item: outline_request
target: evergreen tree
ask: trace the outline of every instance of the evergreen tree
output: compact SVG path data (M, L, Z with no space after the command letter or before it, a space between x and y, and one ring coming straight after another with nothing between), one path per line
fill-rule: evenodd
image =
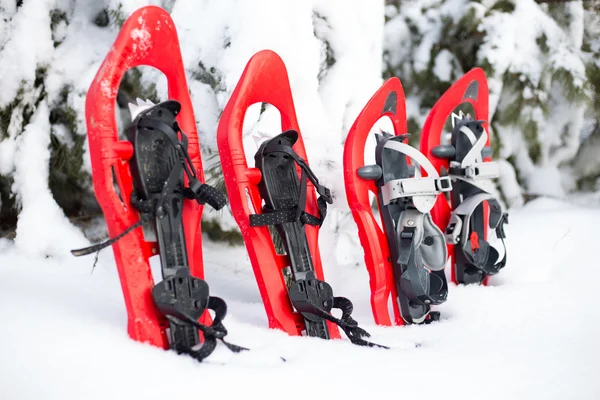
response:
M600 6L592 2L573 1L564 3L523 0L442 0L386 1L384 22L382 5L364 0L342 7L328 0L316 0L285 5L278 1L249 2L244 0L30 0L0 2L0 198L1 235L13 235L19 215L38 194L48 192L52 203L77 224L102 214L93 195L86 134L84 106L87 89L126 18L136 9L149 3L161 6L170 11L177 26L202 148L206 179L224 191L215 137L218 119L248 59L257 51L269 47L281 54L288 67L302 129L313 168L332 189L337 199L330 217L336 231L348 218L341 179L341 148L350 125L366 101L382 82L382 77L400 76L407 94L412 138L415 142L427 111L452 83L471 68L481 65L488 75L491 93L491 131L496 153L502 165L501 188L508 202L518 205L531 194L562 195L566 190L600 190L600 88ZM130 70L121 82L117 102L121 127L130 119L127 104L138 97L156 102L166 99L166 81L158 71L143 67ZM240 244L240 235L229 211L207 211L203 224L210 237ZM248 112L245 136L250 144L253 136L279 129L277 111L266 105L257 105ZM40 180L28 178L26 162L38 161ZM31 126L41 140L31 142L23 136Z
M459 77L473 67L482 67L486 72L490 88L490 121L495 154L501 160L502 174L500 181L506 200L511 204L519 204L530 195L546 195L563 196L565 192L577 189L576 184L597 173L581 167L577 161L590 120L598 120L599 109L596 101L600 87L598 83L598 6L588 2L576 1L547 3L533 0L451 0L387 1L386 41L384 50L385 76L400 76L410 99L411 132L418 133L428 111L445 90Z
M91 82L126 18L139 7L150 4L161 6L170 12L177 28L200 140L207 181L225 191L216 144L218 119L248 60L257 51L270 48L279 53L286 62L303 135L310 154L312 167L336 191L343 194L343 184L338 175L341 170L341 148L345 134L365 102L381 82L381 62L383 27L383 3L374 6L371 0L361 0L344 7L326 0L286 3L275 0L250 2L246 0L30 0L22 2L0 2L0 68L3 78L0 93L0 189L2 200L1 218L3 235L18 233L17 218L29 207L25 197L35 197L32 191L50 191L50 201L81 227L85 220L102 215L93 193L85 123L85 96ZM166 80L159 71L145 66L129 70L122 81L117 98L117 121L122 129L130 118L127 104L137 97L155 102L167 100ZM240 244L241 236L229 210L217 212L207 207L203 220L204 231L212 238ZM251 144L253 135L279 132L278 112L272 107L260 104L248 111L245 137ZM20 165L14 157L33 158L42 154L49 159L49 166L42 170L35 189L27 188L32 180L18 170ZM22 148L22 135L28 126L37 127L46 140L36 148ZM42 104L48 105L48 113L32 117ZM344 199L341 195L338 202L344 207Z
M2 76L0 102L0 153L0 192L2 203L0 215L2 235L13 235L19 212L25 205L23 196L35 196L27 193L29 176L20 172L16 157L32 158L40 155L35 149L22 147L21 134L33 121L34 114L40 106L47 106L48 112L37 117L35 124L47 124L49 128L46 133L49 167L44 180L55 201L69 218L82 221L102 214L93 194L87 148L84 108L86 90L125 18L120 2L106 1L29 0L14 2L2 2L0 13L3 22L0 38L0 69ZM137 96L157 100L152 85L141 85L141 71L135 69L128 72L122 82L118 100L119 106L125 109L127 101ZM17 176L23 176L23 182L14 182Z

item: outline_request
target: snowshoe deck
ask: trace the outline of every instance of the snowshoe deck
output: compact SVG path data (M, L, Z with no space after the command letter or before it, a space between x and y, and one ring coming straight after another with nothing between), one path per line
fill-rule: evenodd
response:
M208 286L203 280L202 248L200 222L204 202L218 209L227 204L224 196L204 183L196 127L174 24L167 12L160 7L148 6L139 9L128 18L90 87L86 101L86 116L95 194L105 216L110 240L103 244L72 251L76 255L89 254L109 245L113 247L128 315L128 333L133 339L167 349L171 348L181 353L188 353L198 359L206 357L214 348L216 339L222 339L226 333L219 319L224 317L226 310L219 299L209 296ZM145 108L135 118L127 132L127 140L120 140L114 116L118 86L124 73L137 65L149 65L161 70L167 77L170 98L177 99L155 105L137 102ZM160 256L163 279L155 287L148 259L156 253ZM207 310L212 307L220 307L213 322ZM144 30L149 35L130 35L133 30ZM200 343L205 343L198 351L192 349ZM198 328L204 333L204 337L198 335Z
M351 317L352 304L348 299L333 296L333 289L324 280L318 245L318 230L326 214L326 205L331 202L329 190L320 184L305 160L306 156L296 117L289 81L284 63L276 53L266 50L254 55L249 62L222 115L218 130L218 142L224 176L234 216L242 232L263 300L271 328L280 329L291 335L305 335L327 339L340 339L338 325L354 344L373 346L362 338L368 336ZM242 142L242 127L247 107L258 102L268 103L279 109L283 133L262 143L255 156L255 168L248 167ZM283 243L284 254L277 254L269 227L274 227ZM338 319L329 313L332 308L340 308L343 316ZM314 189L320 196L317 200Z
M492 194L494 188L491 179L498 177L498 169L491 159L492 154L487 124L489 95L485 73L477 68L470 71L457 81L442 97L432 109L425 123L421 140L421 151L428 156L438 171L443 171L453 180L453 188L449 200L440 197L432 211L432 215L437 225L445 231L452 260L452 278L455 283L476 283L487 284L488 277L497 273L506 263L506 248L501 259L498 251L487 242L488 227L494 229L498 237L504 242L503 224L507 222L507 215ZM463 103L470 103L474 110L474 119L469 115L451 113ZM444 125L448 117L452 117L453 128L449 140L443 141Z
M408 135L399 135L406 132L406 118L403 89L398 78L391 78L374 95L357 118L347 137L344 152L344 168L347 199L354 218L358 226L359 235L365 254L365 262L371 278L371 304L376 323L382 325L392 325L392 319L387 306L391 296L395 324L414 323L425 323L439 318L439 313L431 311L431 305L441 304L446 299L448 287L443 270L448 255L443 234L432 222L429 212L438 194L450 190L451 186L449 179L441 178L421 153L403 142ZM371 127L383 116L390 117L397 136L385 133L376 134L376 165L365 165L364 150ZM378 226L369 197L369 192L375 193L383 227ZM420 171L411 164L411 159L424 166L428 176L422 178Z

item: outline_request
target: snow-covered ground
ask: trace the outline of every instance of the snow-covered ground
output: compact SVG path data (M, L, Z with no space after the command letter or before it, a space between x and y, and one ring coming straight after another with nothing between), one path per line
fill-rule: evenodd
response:
M387 328L374 326L369 304L368 277L340 178L342 142L356 115L381 83L383 41L399 62L410 55L408 25L388 24L384 33L383 2L368 0L243 1L223 0L83 0L76 2L39 0L24 2L22 6L0 0L0 42L0 108L5 109L24 90L0 144L0 174L14 178L13 192L21 209L14 242L0 238L0 400L161 399L217 397L232 398L257 396L284 400L307 397L432 399L600 399L600 382L594 374L600 370L600 312L593 301L598 277L595 230L600 224L600 208L586 208L582 202L600 204L597 192L568 204L541 198L510 214L507 268L487 287L452 287L448 302L439 308L443 319L433 325ZM167 4L176 24L203 149L216 151L215 132L219 116L251 55L265 48L278 52L286 64L311 167L336 196L320 235L327 279L337 294L353 299L356 319L371 333L375 342L392 346L392 350L360 348L347 342L292 337L270 330L244 247L231 248L205 240L206 274L213 294L225 298L230 308L225 323L232 343L252 348L252 352L232 354L222 346L203 363L133 341L127 337L125 309L111 248L104 250L92 274L93 256L75 260L67 250L88 245L81 232L66 220L48 187L50 131L65 144L72 140L63 125L52 125L50 116L62 94L68 93L63 105L76 113L77 134L85 135L84 108L85 93L117 34L116 22L102 28L94 22L103 6L123 18L145 4ZM249 145L266 132L280 132L277 111L270 107L260 115L258 106L247 113L245 139ZM428 32L421 50L432 47L439 30L430 18L443 15L432 10L421 16L423 1L403 6L404 12L416 12L420 30ZM554 193L552 183L558 183L554 168L565 155L562 150L536 178L535 193ZM512 166L501 160L503 167L501 181L506 199L522 196ZM489 15L486 31L503 33L528 13L518 12L514 17ZM435 74L443 80L454 79L449 68L450 55L447 49L435 59ZM519 132L503 133L504 158L522 148ZM543 137L561 132L564 116L581 119L567 108L542 125L553 127ZM160 99L166 100L165 80L146 68L142 81L156 84ZM218 214L207 209L204 217L216 218L226 230L236 225L228 212ZM408 98L408 114L419 121L424 117L415 98ZM464 0L445 1L443 8L459 16ZM52 29L50 9L64 10L66 17ZM501 82L490 76L493 103L498 103ZM576 120L564 150L570 155L575 147ZM521 176L533 176L533 166L518 160ZM549 46L565 42L557 32L547 35ZM26 106L35 111L25 127L23 117ZM416 51L417 62L427 63L426 52ZM534 8L534 1L528 0L518 10ZM573 27L583 27L581 16L574 19ZM541 27L520 24L526 32ZM83 164L89 172L91 167L86 153ZM205 168L217 160L204 157ZM43 72L43 89L36 74ZM526 72L532 58L524 57ZM514 51L513 58L530 51ZM542 144L552 146L558 136ZM535 67L545 59L534 57Z
M595 302L599 277L597 228L600 224L600 208L588 208L540 198L513 212L508 227L508 265L489 287L452 287L447 303L440 307L442 320L431 325L387 328L374 326L368 300L368 276L363 266L350 266L329 276L335 291L354 300L356 319L373 335L373 341L393 346L392 350L361 348L348 342L289 337L282 332L269 330L255 281L243 247L231 248L205 240L206 273L213 294L225 298L230 310L225 321L231 342L254 349L242 354L232 354L222 345L203 363L130 340L126 334L125 311L111 249L104 250L92 274L93 255L82 259L33 258L7 241L0 242L0 400L48 399L111 399L248 398L275 399L318 398L359 399L395 398L404 399L600 399L600 345L600 309ZM280 362L278 356L286 357L287 363Z

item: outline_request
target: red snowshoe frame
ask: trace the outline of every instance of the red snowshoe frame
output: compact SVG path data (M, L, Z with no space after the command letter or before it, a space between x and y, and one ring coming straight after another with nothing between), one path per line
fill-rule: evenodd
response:
M177 119L183 130L189 134L188 151L200 181L204 181L197 131L180 50L178 37L173 20L165 10L156 6L147 6L137 10L127 19L89 89L86 100L86 118L92 167L92 174L95 194L104 214L110 237L114 237L139 220L139 213L130 205L130 198L133 187L132 177L128 162L133 155L133 146L129 141L120 139L115 118L115 109L118 87L124 74L129 68L144 65L156 68L167 76L169 98L179 101L182 107ZM169 345L165 332L168 322L156 311L151 292L154 283L148 258L158 253L158 243L145 240L141 226L112 245L124 296L128 317L128 334L132 339L168 349ZM203 206L194 201L185 199L183 217L191 275L202 279L204 275L200 224ZM210 314L206 311L201 319L202 324L211 324Z
M399 79L394 77L387 80L368 102L356 119L347 136L344 151L344 175L347 200L354 219L357 223L360 241L365 253L365 261L370 277L371 305L375 323L379 325L392 326L392 320L388 306L390 297L395 300L398 295L393 273L388 242L385 232L377 223L369 197L369 192L377 195L375 181L362 179L357 172L359 168L365 165L364 154L365 145L374 124L383 116L387 116L392 120L395 136L407 133L407 125L405 99L403 88ZM404 325L397 301L392 301L394 314L393 320L395 325Z
M300 157L307 161L306 154L297 119L287 71L283 61L274 51L264 50L255 54L249 61L221 116L218 128L217 139L223 174L233 215L241 230L267 314L270 328L282 330L293 336L299 336L305 328L302 315L293 310L281 270L290 265L289 256L276 253L269 228L265 226L257 227L250 226L250 215L261 211L263 202L257 186L261 180L261 172L256 168L248 166L242 140L244 118L248 107L256 103L269 103L278 109L281 115L281 133L291 129L299 132L299 138L292 148ZM318 227L306 224L305 230L317 279L324 280L318 242ZM314 186L309 180L307 191L306 212L315 215L319 214ZM331 339L341 338L338 327L334 324L327 321ZM300 177L301 170L296 167Z
M449 166L448 160L438 158L432 154L432 149L439 145L446 121L457 107L464 103L470 103L473 107L475 112L474 119L479 120L484 120L483 126L485 130L489 132L488 126L489 114L489 93L485 72L479 68L473 68L452 85L437 102L431 110L426 120L421 134L420 145L420 150L431 162L437 170L441 171L442 167L448 170ZM436 203L431 211L432 219L444 233L449 222L452 210L451 205L444 196L438 196ZM457 284L454 251L454 245L448 244L448 253L451 259L451 277L453 282ZM484 220L489 220L489 205L484 201ZM485 229L483 239L487 241L487 229ZM491 157L483 158L484 162L491 161ZM487 284L489 277L485 277L483 284ZM485 146L490 146L490 137Z

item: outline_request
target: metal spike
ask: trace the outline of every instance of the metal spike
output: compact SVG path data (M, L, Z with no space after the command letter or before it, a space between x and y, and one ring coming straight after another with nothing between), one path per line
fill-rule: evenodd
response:
M135 103L129 103L128 105L131 116L131 120L133 121L140 113L156 105L150 101L145 101L139 98L137 98Z
M457 114L453 112L451 115L451 120L452 128L454 128L456 124L456 122L464 119L464 114L462 110L459 110L458 114Z
M250 136L251 136L256 146L259 147L263 142L272 138L272 136L266 132L260 131L254 131L256 132L252 132Z

